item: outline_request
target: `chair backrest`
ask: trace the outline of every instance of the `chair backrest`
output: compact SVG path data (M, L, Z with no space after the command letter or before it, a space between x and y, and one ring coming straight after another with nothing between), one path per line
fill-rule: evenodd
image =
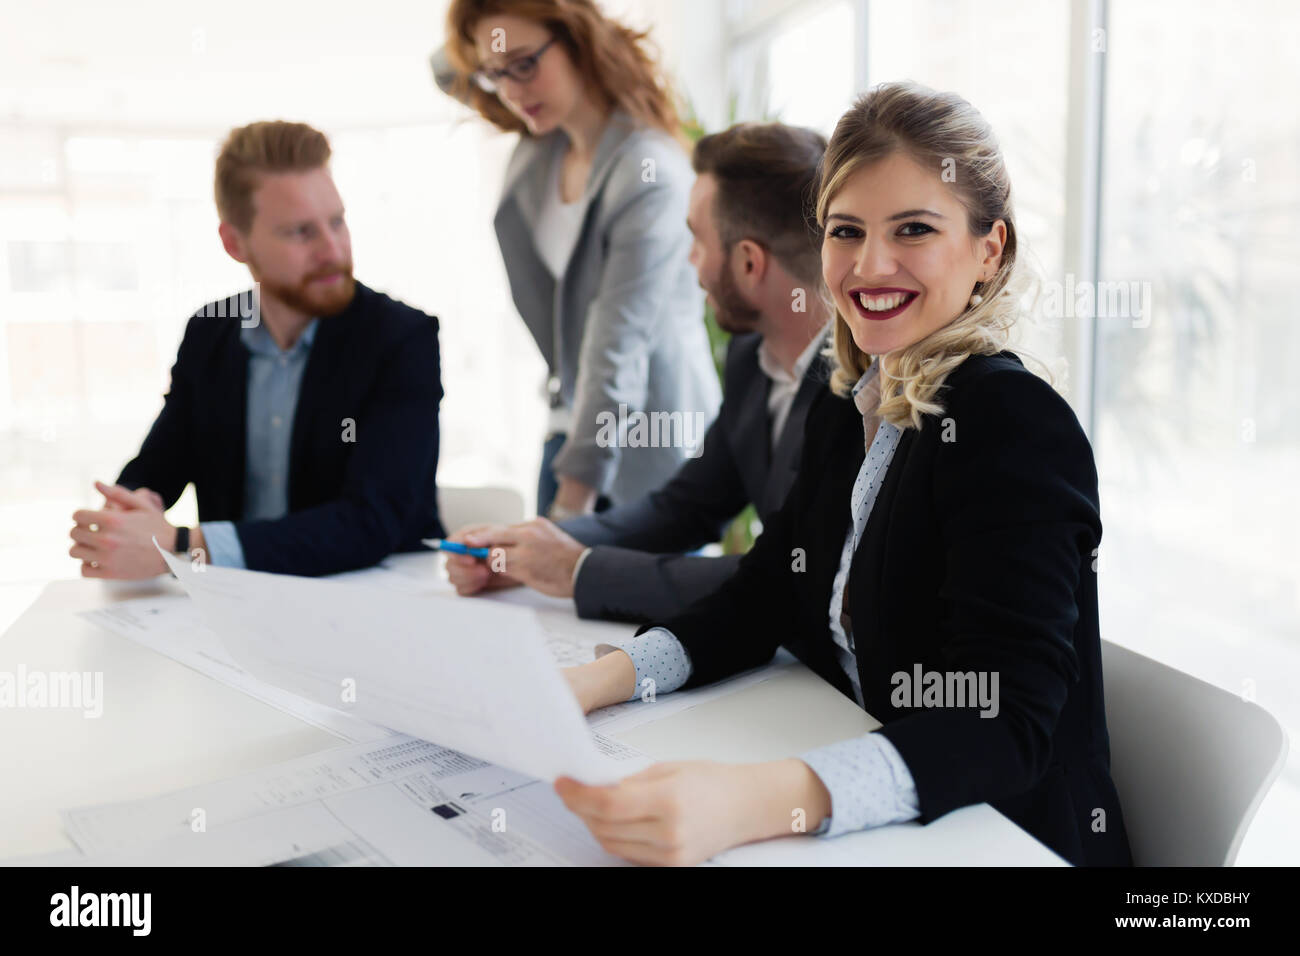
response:
M1135 864L1141 866L1232 866L1249 824L1284 763L1288 746L1286 731L1272 715L1254 703L1118 645L1102 641L1106 715L1109 732L1112 776L1117 788Z
M454 487L438 486L439 516L446 531L450 534L467 525L476 524L510 524L522 521L524 514L524 498L517 490L505 487Z

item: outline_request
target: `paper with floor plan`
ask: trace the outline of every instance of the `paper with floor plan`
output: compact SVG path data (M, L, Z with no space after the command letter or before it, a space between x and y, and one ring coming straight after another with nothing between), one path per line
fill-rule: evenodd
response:
M565 808L550 784L426 741L401 735L386 741L346 745L223 780L144 799L63 811L65 831L86 855L77 865L609 865L623 862L604 852L578 817ZM615 741L597 737L596 744L615 763L630 766L645 756Z
M198 569L159 548L167 563L237 664L257 678L321 704L540 779L566 775L591 783L611 782L641 768L614 760L599 750L577 702L547 650L540 624L532 610L299 577L200 565Z
M330 707L326 707L252 677L231 658L217 636L207 626L188 594L162 594L120 601L103 608L80 612L80 616L94 623L350 742L378 739L396 733ZM607 734L618 733L677 713L776 676L795 661L785 650L779 650L771 665L745 672L717 683L657 697L653 702L638 699L608 706L586 715L589 726ZM547 648L557 666L572 666L592 661L599 635L608 638L610 624L597 634L583 630L569 608L567 617L544 605L538 616L545 631ZM362 581L350 575L333 577L328 580L361 583L413 593L440 593L435 582L413 590L408 579L386 568ZM496 602L498 595L477 599Z

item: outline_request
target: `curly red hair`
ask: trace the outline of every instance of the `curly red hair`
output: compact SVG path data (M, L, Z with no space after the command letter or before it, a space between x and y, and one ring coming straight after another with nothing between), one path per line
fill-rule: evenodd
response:
M665 131L684 143L674 94L650 47L649 32L632 29L606 17L592 0L451 0L447 16L447 55L456 71L452 93L501 130L529 135L526 125L493 94L481 90L470 77L480 65L473 32L483 17L508 14L544 25L563 44L582 77L606 104L624 110L641 124Z

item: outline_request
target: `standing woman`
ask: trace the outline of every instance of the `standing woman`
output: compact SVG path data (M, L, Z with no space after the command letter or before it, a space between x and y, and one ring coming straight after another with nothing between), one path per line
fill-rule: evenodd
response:
M647 36L606 19L592 0L451 0L447 44L434 58L439 85L502 130L522 134L510 161L494 222L514 301L548 365L551 413L538 487L538 512L558 519L591 511L600 505L639 498L665 483L693 448L721 401L703 322L703 297L688 259L691 237L685 222L692 174L669 89L643 45ZM665 427L627 432L639 419Z
M1131 860L1117 793L1110 777L1094 565L1101 534L1096 471L1089 442L1067 403L1004 347L1017 311L1017 242L1008 172L990 128L965 99L909 84L890 84L867 93L840 119L825 155L815 211L823 232L823 276L835 306L832 381L809 412L802 463L792 491L728 583L681 614L600 649L604 656L566 673L584 710L634 698L650 679L657 694L716 681L768 661L781 643L884 725L877 731L776 762L755 764L663 763L606 788L559 779L556 790L608 851L641 862L696 862L736 844L790 833L802 809L810 832L826 836L911 819L927 823L957 808L986 801L1075 865L1128 865Z

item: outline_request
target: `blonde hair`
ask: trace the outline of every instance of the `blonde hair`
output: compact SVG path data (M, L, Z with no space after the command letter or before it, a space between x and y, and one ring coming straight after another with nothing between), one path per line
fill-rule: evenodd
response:
M491 15L512 15L539 23L560 41L582 78L605 103L628 113L639 124L664 131L685 147L674 94L649 45L649 32L629 28L604 15L593 0L452 0L447 13L447 54L456 74L449 92L469 105L502 131L531 135L525 123L502 103L496 94L483 91L472 80L472 74L480 65L473 32L480 21Z
M864 167L900 151L947 180L967 212L967 225L972 236L986 236L999 218L1006 224L1006 238L997 272L986 282L977 282L971 291L983 300L916 343L892 353L880 365L880 417L900 428L920 428L923 416L944 411L937 397L948 375L972 354L996 354L1005 348L1020 312L1023 281L1017 265L1017 240L1009 177L997 142L985 119L965 100L953 93L937 92L912 82L882 84L860 97L840 119L826 149L816 203L816 221L823 230L829 203L852 175ZM874 359L859 349L843 316L831 302L834 319L833 343L827 353L832 367L830 386L834 393L845 398Z
M216 162L214 190L215 200L220 218L245 234L251 227L254 215L252 196L259 184L259 174L309 171L326 165L331 155L330 143L323 133L306 124L282 121L261 121L232 130L222 146Z

